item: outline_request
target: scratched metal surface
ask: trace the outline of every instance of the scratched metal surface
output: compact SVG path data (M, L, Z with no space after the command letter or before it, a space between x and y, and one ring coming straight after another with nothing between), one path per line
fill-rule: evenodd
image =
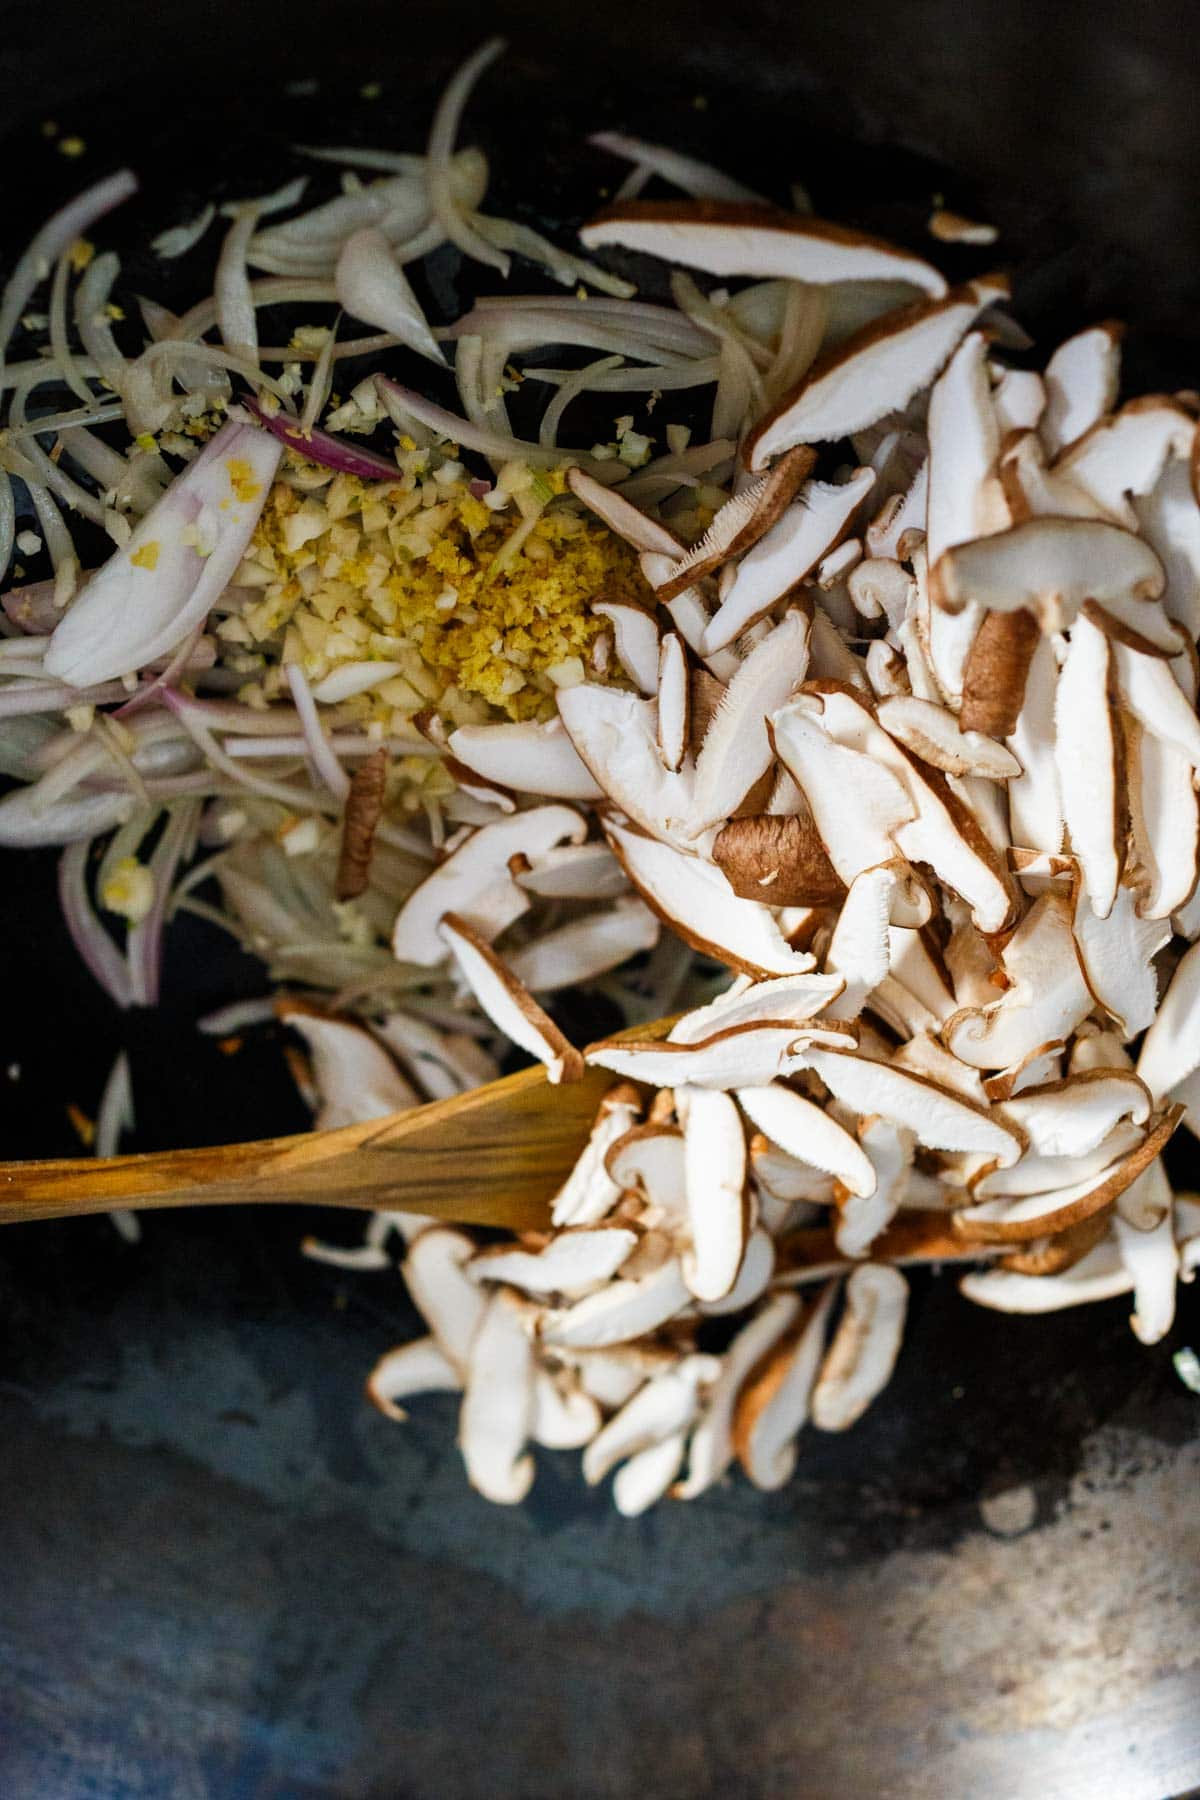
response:
M301 1262L295 1244L315 1216L152 1217L133 1251L99 1222L10 1230L0 1244L0 1794L22 1800L139 1796L428 1800L557 1796L983 1796L985 1800L1163 1800L1200 1784L1200 1403L1174 1376L1171 1351L1200 1337L1194 1291L1169 1342L1147 1352L1130 1337L1123 1303L1048 1320L1002 1320L959 1305L950 1282L920 1279L898 1376L885 1402L845 1438L811 1438L794 1485L766 1498L735 1481L703 1502L623 1524L579 1482L574 1458L544 1456L530 1505L497 1513L464 1489L448 1401L420 1403L402 1431L361 1402L364 1368L413 1324L395 1276L345 1278ZM442 69L499 19L514 35L513 63L477 116L509 194L528 194L529 164L552 166L538 204L551 221L568 219L605 172L575 148L584 127L619 124L708 153L779 194L798 176L827 210L917 238L933 191L1000 223L1023 314L1041 328L1118 311L1131 318L1134 379L1195 382L1200 368L1200 113L1188 6L965 9L949 0L836 9L763 0L725 11L672 1L550 13L523 0L458 7L451 28L428 0L398 9L363 0L350 30L333 2L164 9L144 0L85 15L69 0L28 8L0 0L0 91L26 180L6 194L5 246L78 179L35 131L46 115L87 136L92 167L131 154L159 199L267 185L293 137L413 141ZM50 864L9 857L0 891L0 1130L7 1155L70 1150L65 1100L91 1107L118 1041L131 1048L144 1146L227 1139L301 1122L271 1041L229 1061L191 1032L196 1014L254 980L253 968L199 932L177 941L163 1014L120 1021L79 976L55 917ZM284 99L285 80L317 74L317 97ZM371 76L385 83L374 112L357 94Z

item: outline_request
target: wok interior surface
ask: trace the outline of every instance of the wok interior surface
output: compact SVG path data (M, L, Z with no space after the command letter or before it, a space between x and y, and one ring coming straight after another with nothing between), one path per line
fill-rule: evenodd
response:
M447 1399L423 1401L401 1431L359 1400L365 1369L415 1324L395 1275L348 1277L301 1261L297 1241L323 1215L156 1215L132 1250L103 1221L14 1229L0 1241L0 1789L11 1795L398 1796L966 1794L1159 1800L1200 1783L1200 1533L1196 1505L1198 1401L1173 1373L1172 1352L1200 1337L1194 1294L1165 1344L1143 1350L1128 1332L1128 1302L1027 1321L967 1308L948 1279L919 1278L898 1374L882 1403L847 1437L810 1435L796 1480L772 1497L736 1482L694 1506L665 1506L632 1525L581 1483L572 1457L544 1454L531 1502L501 1514L465 1488ZM1125 316L1130 386L1195 385L1200 367L1200 146L1190 9L868 4L540 8L198 4L183 12L136 0L104 13L53 0L37 8L0 5L6 144L5 258L74 187L126 159L143 175L146 201L111 237L187 217L211 193L259 192L294 168L292 142L419 143L445 72L487 32L508 31L511 53L472 102L468 131L491 153L499 201L565 234L614 168L581 144L588 130L618 126L706 156L781 198L800 179L821 211L920 244L933 199L998 224L1020 316L1043 345L1077 324ZM119 1017L77 965L54 905L53 857L8 854L0 892L5 1156L72 1152L65 1101L92 1110L112 1054L124 1042L133 1060L140 1149L237 1139L306 1123L270 1036L227 1059L192 1029L200 1012L262 984L256 966L193 920L169 944L167 1000L156 1015ZM38 129L46 117L86 139L86 158L68 164Z

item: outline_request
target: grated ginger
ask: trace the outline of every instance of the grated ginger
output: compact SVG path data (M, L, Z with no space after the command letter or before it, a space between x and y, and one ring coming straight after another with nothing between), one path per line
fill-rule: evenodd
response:
M395 486L320 470L289 452L236 583L248 592L241 608L218 627L229 667L249 648L264 654L262 673L242 691L245 698L270 700L283 693L282 661L298 661L314 684L342 665L378 661L394 665L378 686L343 702L343 714L404 732L413 713L432 706L452 723L549 717L563 672L581 668L604 621L593 618L588 603L599 597L650 600L633 552L596 519L555 503L566 487L563 471L505 470L490 506L472 495L462 464L413 448L402 453Z

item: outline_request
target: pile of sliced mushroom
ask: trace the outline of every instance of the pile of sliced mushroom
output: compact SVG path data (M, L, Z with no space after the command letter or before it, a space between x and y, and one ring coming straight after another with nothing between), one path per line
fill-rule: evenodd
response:
M726 989L655 1037L594 1042L582 1057L615 1079L546 1231L486 1247L468 1232L413 1225L402 1267L430 1336L382 1358L369 1390L385 1411L425 1388L462 1390L460 1439L470 1481L493 1501L520 1500L533 1477L532 1447L578 1447L589 1484L609 1475L622 1513L703 1493L737 1464L758 1487L778 1488L803 1454L803 1431L849 1429L887 1385L903 1341L908 1263L961 1263L963 1295L996 1311L1033 1314L1129 1294L1135 1335L1153 1343L1171 1327L1177 1285L1200 1265L1200 1200L1173 1192L1161 1155L1200 1102L1197 636L1200 631L1200 448L1191 396L1117 402L1119 345L1112 330L1085 331L1053 353L1044 376L1005 368L986 324L1003 284L985 279L950 293L929 264L848 232L742 203L716 201L618 206L582 233L593 253L617 246L715 274L821 287L900 281L904 299L835 343L760 417L743 419L739 463L703 540L685 547L657 516L576 471L572 492L636 548L659 607L597 605L625 682L593 677L562 692L552 754L541 727L475 727L453 746L472 771L516 797L514 813L475 828L399 910L396 954L427 961L451 955L479 1007L564 1080L575 1064L521 973L555 965L553 940L503 953L511 869L614 867L613 896L586 932L614 936L649 916L731 973Z
M1129 1295L1137 1338L1160 1340L1200 1259L1200 1199L1174 1193L1162 1158L1174 1131L1200 1119L1199 448L1196 394L1120 399L1120 331L1083 329L1035 371L1006 363L1005 279L985 273L952 288L927 256L757 198L707 165L610 133L593 144L686 197L621 199L582 229L583 259L483 210L487 166L455 141L469 90L497 52L492 43L463 66L437 108L426 157L324 152L386 174L294 216L296 186L236 208L209 300L179 319L147 303L148 344L129 361L106 323L116 258L100 255L78 289L82 347L9 367L9 424L0 441L0 557L14 538L11 479L36 500L56 578L3 595L0 763L25 785L0 801L0 842L63 845L63 909L89 966L121 1006L154 1003L167 902L215 914L191 887L215 869L228 919L287 991L318 1124L378 1116L487 1081L514 1044L562 1083L603 1068L613 1083L544 1231L499 1243L420 1219L376 1215L361 1246L308 1248L349 1270L400 1266L428 1334L381 1357L368 1392L390 1418L425 1390L461 1393L460 1440L469 1481L495 1503L519 1503L536 1477L536 1447L579 1448L589 1484L608 1478L622 1513L702 1494L736 1465L763 1490L787 1481L812 1431L850 1429L887 1385L903 1343L907 1264L959 1264L967 1300L1018 1315ZM592 595L583 654L554 663L531 718L427 709L372 737L353 706L411 642L310 677L280 634L288 691L234 704L227 669L207 674L270 483L397 482L399 445L421 465L423 518L443 477L515 524L496 563L521 556L538 513L602 539L645 587ZM576 292L483 294L464 318L425 318L404 270L446 242L501 275L535 266ZM57 262L57 321L73 239L133 189L122 175L52 220L17 268L0 306L0 362L43 272ZM556 994L593 984L640 1022L685 1007L666 1035L572 1044L553 1012ZM464 417L382 373L327 415L335 353L409 356L419 381L451 358ZM376 336L260 348L255 309L294 301L355 314ZM110 526L118 550L85 584L58 501ZM170 452L199 405L229 417L209 449L174 476L144 436ZM124 954L90 910L89 843L113 831L98 870L130 924ZM566 444L582 392L625 406L613 443ZM445 778L426 814L397 811L398 755ZM29 396L69 377L93 408L27 420ZM711 422L694 441L669 415L680 390L712 397ZM989 246L992 229L939 211L931 240ZM132 442L124 458L91 434L121 418ZM506 409L545 396L533 436ZM634 298L651 264L670 306ZM165 809L170 821L146 867L135 863ZM121 897L131 861L146 907Z

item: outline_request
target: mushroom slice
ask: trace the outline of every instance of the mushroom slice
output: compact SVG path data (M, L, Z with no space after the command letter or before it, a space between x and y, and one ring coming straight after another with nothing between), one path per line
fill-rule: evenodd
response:
M420 883L400 909L393 932L392 947L397 959L430 968L444 961L447 949L437 929L444 914L453 911L490 936L496 936L527 911L530 903L509 872L509 857L519 853L533 860L563 842L582 843L588 830L581 813L562 805L549 805L518 813L476 829Z
M868 645L865 661L868 678L872 691L878 700L907 696L910 692L909 678L902 657L885 639L876 639Z
M1192 659L1193 648L1182 627L1172 620L1162 605L1147 607L1140 599L1111 599L1102 605L1092 600L1085 600L1081 612L1107 635L1113 643L1157 660L1175 660L1177 669L1182 658Z
M721 829L713 845L713 861L724 872L734 892L744 899L757 899L776 906L823 906L838 903L847 892L828 856L812 819L802 814L760 814L730 819Z
M1044 413L1047 398L1043 377L1034 371L1002 368L992 364L991 373L996 383L992 398L1002 436L1035 429Z
M1199 942L1190 947L1177 966L1142 1045L1137 1064L1137 1073L1158 1103L1185 1080L1200 1066L1200 946Z
M523 890L548 899L610 900L628 894L628 884L617 860L603 840L595 840L584 844L557 847L541 855L528 867L512 867L513 878Z
M1058 470L1048 468L1045 445L1034 429L1012 434L1004 443L1000 459L999 478L1013 523L1034 517L1047 516L1103 519L1107 517L1105 509L1086 492Z
M1041 434L1048 453L1055 457L1100 421L1115 406L1119 384L1121 326L1111 321L1077 334L1065 342L1052 354L1045 371L1046 407L1040 421Z
M399 1403L404 1398L424 1392L459 1392L462 1386L461 1372L448 1360L431 1335L390 1349L376 1363L367 1379L365 1390L368 1398L385 1416L399 1423L405 1422L409 1415Z
M1036 1047L1018 1062L987 1077L983 1082L984 1092L989 1100L1003 1103L1017 1093L1055 1081L1061 1077L1062 1053L1065 1047L1061 1041Z
M462 808L457 815L467 824L492 822L497 811L507 814L514 814L517 805L515 796L506 789L481 776L449 754L442 759L442 769L454 782L458 791L450 803L457 808L461 807L461 797L465 796L468 802L475 803L474 808Z
M1198 883L1188 900L1176 909L1173 921L1177 933L1189 942L1194 942L1200 935L1200 883Z
M624 1227L602 1225L565 1230L556 1236L540 1251L528 1251L512 1243L484 1247L467 1266L470 1274L478 1281L500 1282L532 1294L560 1293L573 1297L596 1288L613 1277L636 1246L636 1233Z
M682 1468L687 1445L687 1431L679 1431L637 1453L625 1462L614 1477L612 1492L613 1502L618 1512L625 1518L638 1517L668 1493Z
M571 1367L578 1377L582 1391L606 1410L617 1410L636 1392L650 1374L670 1365L676 1360L675 1353L664 1346L625 1345L609 1351L553 1352L554 1357L567 1356Z
M999 932L1010 923L1014 907L1007 871L966 807L954 796L940 772L918 768L910 753L881 729L861 696L831 684L819 694L804 694L793 706L819 705L822 725L840 746L868 755L887 768L906 792L915 817L896 824L891 833L895 848L915 864L928 864L941 881L967 901L980 931ZM776 718L776 743L782 757L792 766L779 738ZM845 797L839 793L836 800L844 806Z
M1060 457L1054 468L1088 493L1114 519L1131 530L1137 530L1137 515L1130 497L1146 495L1155 488L1170 458L1189 462L1196 436L1196 418L1174 399L1148 394L1128 403L1121 411L1098 423Z
M1117 683L1123 702L1144 729L1178 751L1194 769L1200 770L1200 724L1194 704L1176 678L1172 664L1161 657L1143 654L1115 640L1111 645Z
M1191 470L1183 460L1171 459L1151 491L1133 500L1142 535L1158 555L1166 572L1165 612L1182 626L1193 643L1200 634L1200 510L1192 487Z
M737 1100L750 1122L786 1154L835 1176L850 1193L864 1198L874 1192L877 1180L875 1169L857 1141L820 1107L778 1082L767 1085L738 1089Z
M774 526L814 466L816 455L809 447L799 447L781 458L762 478L731 498L716 514L705 535L681 559L674 575L657 590L659 601L664 605L702 578L715 572L723 563L743 556Z
M886 864L861 872L852 883L840 910L826 954L826 973L842 978L846 985L838 1006L839 1016L848 1020L857 1018L867 1000L887 976L890 965L890 927L893 900L899 877L895 866Z
M1111 1210L1104 1210L1059 1234L1034 1241L1027 1246L1010 1252L999 1258L998 1268L1030 1276L1046 1276L1059 1274L1075 1266L1109 1234L1112 1217Z
M863 281L903 282L937 297L946 291L945 280L931 264L885 241L831 222L766 206L713 200L673 201L620 201L597 215L580 230L580 239L588 248L615 245L719 276L777 278L816 286Z
M860 872L893 860L895 852L894 834L900 826L916 817L916 808L907 790L893 772L859 748L850 748L836 741L825 724L823 703L816 696L804 695L772 716L771 727L776 752L800 787L810 807L817 833L838 878L848 887Z
M837 1000L844 985L839 977L812 973L788 976L738 986L708 1005L683 1015L671 1029L668 1042L682 1044L695 1044L735 1025L781 1023L799 1027Z
M700 648L705 657L728 646L810 574L820 560L840 541L864 496L875 483L874 470L859 467L841 484L809 479L779 519L738 564L733 583L705 631Z
M558 1228L593 1224L606 1217L620 1198L621 1187L607 1169L608 1152L635 1124L640 1112L640 1103L635 1089L623 1082L612 1087L602 1101L586 1145L570 1174L554 1198L550 1222Z
M1097 1069L1010 1097L1002 1110L1028 1136L1030 1151L1040 1157L1075 1160L1100 1147L1121 1121L1128 1120L1135 1126L1146 1125L1152 1105L1148 1090L1132 1071ZM996 1177L998 1187L1006 1177Z
M927 227L931 235L943 242L978 246L989 245L995 242L999 234L995 226L975 221L945 209L939 208L931 214Z
M874 1262L899 1266L980 1260L999 1253L995 1248L968 1243L954 1234L947 1209L942 1204L912 1209L906 1206L873 1245ZM826 1226L807 1226L788 1233L777 1243L778 1264L773 1286L777 1289L793 1287L841 1273L854 1264L838 1249L832 1231Z
M709 654L701 651L712 609L706 597L699 587L691 586L665 606L678 632L693 652L700 656L713 677L723 682L729 680L739 667L740 659L733 648ZM656 590L669 580L675 563L663 555L645 554L640 559L640 565L647 582Z
M813 1044L851 1047L855 1041L850 1029L833 1021L806 1026L751 1021L722 1028L706 1039L692 1043L650 1041L639 1043L626 1037L614 1042L591 1045L586 1052L586 1061L647 1085L676 1088L684 1084L708 1090L763 1086L808 1066Z
M1108 1299L1132 1291L1133 1279L1123 1262L1114 1240L1106 1239L1065 1273L1033 1276L1000 1269L972 1272L959 1281L960 1292L971 1301L994 1310L1020 1314L1040 1314Z
M735 1451L749 1479L759 1488L771 1492L785 1485L794 1471L797 1457L795 1439L808 1420L811 1396L824 1347L826 1327L837 1284L828 1285L805 1317L791 1324L762 1357L746 1379L735 1407L732 1435Z
M1003 1167L1016 1163L1026 1145L1019 1130L985 1106L974 1103L911 1071L855 1054L814 1048L805 1059L832 1094L863 1117L878 1115L915 1132L923 1148L983 1154L996 1159Z
M1133 845L1133 877L1139 890L1138 910L1149 919L1167 919L1184 905L1195 886L1200 837L1200 803L1195 790L1191 765L1175 746L1126 718L1125 740L1130 826Z
M657 693L659 677L660 639L658 627L652 615L644 609L629 602L600 600L592 603L591 612L607 619L612 624L617 658L625 672L644 696L653 696Z
M928 485L928 461L927 457L917 469L906 490L889 498L868 526L866 533L866 547L870 558L887 559L902 562L908 560L908 549L914 541L919 543L924 534L927 509Z
M845 1309L812 1392L811 1411L813 1426L826 1431L846 1430L858 1420L890 1380L899 1351L907 1309L908 1283L897 1268L870 1262L854 1270L846 1284Z
M824 1205L834 1202L836 1191L835 1178L830 1174L792 1156L774 1146L765 1135L757 1132L750 1142L751 1165L756 1183L771 1198L791 1206L799 1202Z
M722 1316L743 1311L758 1300L768 1288L775 1266L774 1242L769 1232L761 1223L749 1233L743 1258L736 1280L726 1295L718 1299L699 1303L699 1310L706 1316Z
M962 1063L942 1046L927 1030L921 1030L911 1037L895 1052L895 1065L922 1076L980 1106L986 1106L990 1098L978 1071Z
M958 719L948 709L912 696L888 698L880 703L877 716L884 729L925 761L946 773L957 776L976 775L996 781L1006 781L1021 774L1021 766L1009 748L978 731L961 729Z
M889 952L892 977L906 988L938 1025L942 1024L956 1009L955 996L948 984L946 966L932 954L927 936L921 931L893 925L889 929Z
M651 1273L638 1280L617 1279L564 1310L545 1314L541 1323L541 1339L545 1345L576 1349L602 1349L640 1338L657 1329L691 1300L677 1258L671 1258Z
M547 1448L571 1449L581 1448L590 1442L602 1426L602 1413L594 1397L583 1390L574 1378L553 1375L540 1367L536 1372L534 1386L534 1412L530 1435L537 1444Z
M640 553L658 554L677 560L685 554L684 546L664 525L641 511L614 489L599 482L577 466L567 470L567 483L572 493L610 529Z
M621 1192L639 1194L644 1200L640 1222L651 1228L662 1227L674 1233L686 1223L687 1205L682 1131L677 1126L659 1122L650 1122L631 1128L611 1147L606 1160L606 1170Z
M719 868L614 822L605 821L606 834L633 885L661 919L694 948L754 977L804 973L815 965L811 955L792 950L767 906L738 897Z
M718 1358L704 1354L685 1356L638 1390L619 1412L610 1419L587 1447L582 1460L583 1477L590 1487L599 1483L619 1463L689 1427L699 1413L702 1391L714 1383L721 1372Z
M1048 639L1041 638L1035 647L1026 678L1022 709L1007 743L1023 771L1009 782L1007 790L1010 818L1010 834L1014 844L1057 854L1063 843L1062 805L1055 751L1055 702L1058 674L1053 648Z
M544 1064L551 1084L580 1079L583 1073L583 1058L490 946L467 921L450 912L443 917L439 929L463 977L482 1010L505 1036Z
M890 314L821 355L800 382L755 426L742 451L749 468L760 471L774 457L798 444L833 441L861 431L891 413L903 410L920 390L934 380L980 311L1007 292L1007 285L998 279L970 283L932 301L924 301Z
M994 1199L954 1212L953 1228L965 1241L989 1243L1021 1242L1059 1232L1112 1205L1163 1150L1182 1118L1182 1107L1171 1108L1143 1141L1097 1175L1045 1194L1025 1196L1014 1200Z
M689 743L689 672L682 641L678 635L672 633L663 637L660 644L657 680L657 737L660 756L668 771L676 774L682 765Z
M862 558L863 551L861 541L858 537L844 540L824 557L815 571L814 579L819 587L829 596L834 589L841 593L843 580ZM834 603L831 598L826 600L827 607Z
M1157 1229L1164 1220L1172 1217L1174 1195L1160 1158L1148 1166L1146 1170L1117 1197L1114 1216L1140 1233L1148 1233Z
M899 562L888 556L875 552L855 566L847 580L848 593L857 611L867 619L884 617L890 630L894 630L903 622L908 610L913 591L913 577Z
M982 332L971 332L958 347L931 391L928 416L929 480L925 543L930 564L935 564L945 550L955 544L974 540L1011 522L995 475L1000 448L1000 432L993 404L986 358L986 340Z
M575 748L607 796L635 823L656 836L682 837L688 828L693 789L691 777L665 770L658 750L656 705L622 690L587 683L557 691L558 710Z
M1180 1193L1175 1196L1174 1213L1175 1233L1181 1254L1181 1279L1190 1284L1194 1277L1195 1270L1200 1264L1200 1197L1193 1193Z
M1107 521L1076 518L1045 517L1026 520L998 533L950 548L940 558L930 577L935 603L953 615L973 601L993 610L1012 611L1025 607L1036 615L1045 630L1059 630L1070 624L1084 601L1154 600L1161 597L1165 580L1163 569L1153 550L1133 533Z
M1035 901L1002 952L1003 970L1010 985L996 1002L956 1012L945 1024L942 1036L950 1052L972 1067L989 1070L1008 1069L1053 1044L1065 1042L1094 1005L1075 950L1069 903L1060 895L1048 891Z
M1121 885L1107 917L1099 917L1080 888L1075 900L1074 934L1085 978L1098 1003L1116 1020L1126 1041L1142 1033L1154 1020L1158 997L1158 981L1152 958L1171 939L1170 921L1139 918L1133 889Z
M517 980L533 993L547 993L578 985L622 964L634 955L654 948L660 934L659 920L636 896L626 895L609 903L604 909L568 923L514 952L508 959L508 967Z
M1055 754L1066 826L1080 866L1087 896L1097 916L1105 918L1114 904L1121 872L1123 835L1119 829L1122 788L1118 743L1110 696L1112 666L1110 641L1087 618L1077 619L1057 685Z
M287 1025L302 1036L309 1050L319 1102L313 1129L330 1130L403 1111L420 1103L420 1095L401 1074L389 1054L361 1027L289 1005L280 1011Z
M1094 1020L1087 1020L1081 1024L1072 1043L1068 1066L1071 1075L1102 1069L1133 1070L1134 1065L1117 1032L1110 1026L1102 1026Z
M532 1348L516 1299L501 1287L487 1303L471 1346L460 1418L459 1440L470 1484L496 1504L517 1504L526 1497L534 1476L533 1457L523 1453L534 1423L534 1365Z
M914 1157L916 1138L911 1130L878 1116L861 1119L858 1131L859 1140L876 1171L877 1181L875 1192L866 1198L847 1193L839 1196L839 1209L835 1232L836 1247L848 1258L857 1259L868 1254L874 1242L890 1223L903 1201Z
M453 758L489 782L508 789L558 800L595 801L604 794L576 753L560 719L543 722L527 721L460 727L449 735L449 748Z
M725 1093L699 1087L680 1086L675 1094L684 1122L685 1183L691 1243L682 1260L685 1283L699 1301L717 1301L729 1293L736 1280L744 1256L750 1224L746 1185L746 1145L741 1116L734 1101Z
M1180 1268L1180 1255L1174 1237L1170 1186L1160 1164L1154 1164L1140 1179L1143 1184L1156 1183L1161 1189L1163 1204L1160 1222L1150 1231L1136 1229L1117 1213L1113 1221L1113 1230L1123 1266L1132 1278L1134 1302L1131 1324L1134 1334L1142 1344L1150 1345L1160 1342L1170 1330L1175 1318L1176 1289Z
M737 1332L722 1356L721 1369L690 1439L687 1475L675 1490L678 1499L697 1499L724 1476L734 1459L733 1424L735 1410L743 1383L795 1322L801 1303L793 1293L776 1295Z
M766 721L806 676L809 657L810 619L801 608L793 608L750 652L727 685L712 714L696 757L691 829L698 835L732 816L770 768L774 758Z
M465 1270L478 1246L464 1233L448 1227L432 1226L419 1233L409 1246L402 1271L411 1299L423 1317L445 1359L461 1376L466 1372L471 1345L485 1310L486 1298Z

